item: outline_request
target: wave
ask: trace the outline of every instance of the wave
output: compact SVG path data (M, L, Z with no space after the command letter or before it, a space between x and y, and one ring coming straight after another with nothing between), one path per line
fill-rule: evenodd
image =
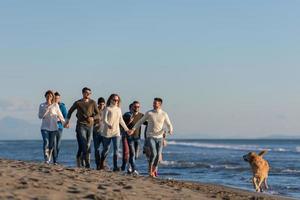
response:
M221 144L203 143L185 142L183 142L169 141L168 144L171 145L189 146L195 147L208 148L225 149L242 150L261 150L259 149L263 150L265 149L260 148L256 145L233 145ZM269 149L268 149L266 150L271 150Z
M161 161L160 164L163 167L168 167L180 169L191 168L196 168L200 169L200 168L204 169L223 170L236 170L241 171L248 170L248 166L246 167L238 165L232 164L213 164L197 162L181 161L169 161L163 160L165 161Z
M250 145L226 144L218 144L208 143L190 142L185 142L169 141L168 144L171 145L187 146L192 147L206 148L217 149L226 149L233 150L252 151L260 151L264 150L276 152L295 152L299 153L300 151L300 146L296 146L295 150L284 148L277 148L279 147L273 148L262 148L257 145Z
M300 174L300 169L285 169L281 171L282 173L293 174Z

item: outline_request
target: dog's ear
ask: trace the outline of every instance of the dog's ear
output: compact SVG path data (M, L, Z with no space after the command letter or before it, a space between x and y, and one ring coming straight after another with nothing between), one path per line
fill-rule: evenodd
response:
M262 151L257 155L261 156L265 155L267 152L267 150L264 150Z

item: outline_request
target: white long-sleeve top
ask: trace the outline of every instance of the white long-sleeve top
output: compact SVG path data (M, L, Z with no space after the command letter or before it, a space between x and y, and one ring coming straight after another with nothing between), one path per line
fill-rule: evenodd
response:
M58 126L57 122L60 121L64 124L65 120L61 112L58 104L56 103L49 105L46 102L41 104L40 103L38 116L41 120L42 118L41 130L55 131L58 130Z
M173 132L173 127L171 123L167 113L161 109L155 110L154 109L145 113L145 115L137 122L133 128L133 130L136 130L138 128L146 121L148 122L146 134L147 137L160 138L162 138L164 133L165 133L164 127L165 123L170 132Z
M121 109L117 106L108 106L110 107L106 107L104 113L104 129L102 135L103 136L107 138L115 137L116 136L120 136L120 125L124 128L125 132L129 130L126 125L123 119ZM108 126L109 125L113 127L110 130Z

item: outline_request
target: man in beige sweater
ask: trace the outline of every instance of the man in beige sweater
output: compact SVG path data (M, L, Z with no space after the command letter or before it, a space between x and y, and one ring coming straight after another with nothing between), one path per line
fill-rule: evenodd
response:
M142 119L139 120L135 125L129 132L129 134L133 134L136 129L138 129L146 120L148 123L147 131L146 133L147 139L146 139L150 147L151 153L149 161L149 174L152 178L157 176L157 168L159 161L160 154L162 153L163 143L163 136L166 131L164 129L164 125L166 125L170 134L174 133L173 132L173 127L171 123L167 113L161 109L162 104L163 100L160 98L154 98L153 105L153 109L145 113L145 114Z

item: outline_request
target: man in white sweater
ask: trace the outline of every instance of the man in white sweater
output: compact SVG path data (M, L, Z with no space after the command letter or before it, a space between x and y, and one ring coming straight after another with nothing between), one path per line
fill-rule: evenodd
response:
M163 144L163 136L165 132L164 125L166 125L170 134L173 134L173 127L171 123L167 113L161 109L162 104L163 100L160 98L154 98L153 105L153 109L145 113L145 114L142 119L139 120L132 129L129 133L129 134L133 134L133 132L137 129L146 121L148 122L148 125L146 133L147 138L146 139L150 147L151 151L151 155L149 161L149 174L152 178L157 176L157 168L159 161L159 157L162 152Z

